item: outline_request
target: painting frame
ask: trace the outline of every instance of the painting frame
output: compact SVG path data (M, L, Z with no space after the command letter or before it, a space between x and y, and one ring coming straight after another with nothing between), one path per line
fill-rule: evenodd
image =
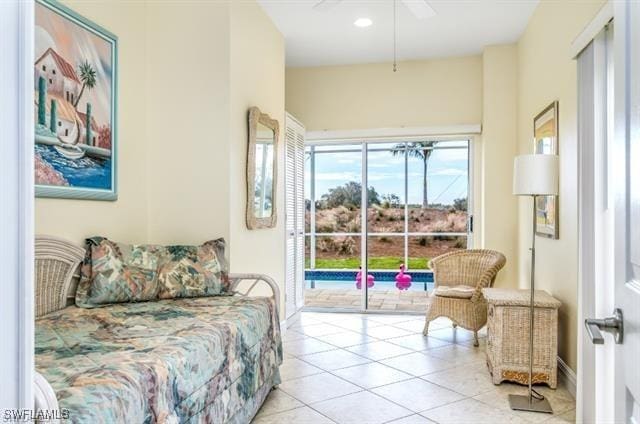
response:
M559 150L558 146L559 140L559 103L556 99L533 118L533 130L534 154L548 154L559 155ZM554 195L552 196L537 196L534 206L534 211L536 218L536 224L535 235L555 240L559 239L559 196Z
M119 149L118 138L118 39L116 35L94 22L84 17L55 0L35 0L35 7L41 6L58 15L63 19L98 37L109 45L111 62L110 75L109 129L110 170L110 186L106 188L96 188L77 186L48 185L35 183L35 196L41 198L76 199L110 201L116 201L118 197L118 153Z

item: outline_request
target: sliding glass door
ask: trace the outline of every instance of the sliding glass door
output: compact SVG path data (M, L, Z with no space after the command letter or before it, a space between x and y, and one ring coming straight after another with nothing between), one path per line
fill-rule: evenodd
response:
M470 242L468 207L470 203L469 160L469 140L447 141L430 140L420 141L399 141L385 143L363 142L359 143L316 145L307 147L306 176L307 216L307 282L306 303L308 307L413 312L423 312L426 304L426 292L432 281L428 260L448 251L467 248Z

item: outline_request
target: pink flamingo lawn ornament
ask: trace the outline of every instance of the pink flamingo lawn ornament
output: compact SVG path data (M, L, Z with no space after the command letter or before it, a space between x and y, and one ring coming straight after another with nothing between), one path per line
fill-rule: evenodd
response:
M400 268L400 272L396 275L395 279L396 283L396 287L400 290L406 290L411 286L412 278L409 274L404 273L405 269L405 265L401 263Z
M362 285L362 270L360 266L360 269L356 276L356 285L357 289L361 289ZM373 275L369 274L367 276L367 287L370 288L374 286L374 283L375 279Z

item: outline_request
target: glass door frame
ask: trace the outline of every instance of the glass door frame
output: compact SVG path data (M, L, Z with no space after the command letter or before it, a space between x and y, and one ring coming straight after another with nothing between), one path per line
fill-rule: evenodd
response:
M368 238L378 236L397 236L401 233L404 238L404 263L408 265L409 248L408 241L410 236L436 236L440 235L463 236L467 237L467 248L473 248L475 227L474 222L474 149L475 139L474 135L468 134L456 136L393 137L377 138L366 138L339 140L316 140L307 143L310 153L310 232L305 234L311 243L309 251L310 256L310 269L315 270L316 254L316 238L318 234L315 227L316 215L316 199L315 180L316 172L315 156L319 153L352 153L360 151L361 155L361 218L360 233L327 233L326 236L349 236L360 237L360 265L364 283L361 298L360 309L347 309L346 312L377 313L398 313L398 311L370 310L368 306L369 291L366 282L366 277L369 271L368 262ZM387 148L383 149L374 149L376 144L396 142L394 143L428 142L467 141L467 233L450 233L416 232L409 234L408 227L409 223L408 218L408 154L404 154L404 232L391 234L387 233L369 233L367 216L369 204L368 193L368 153L378 151L391 151ZM327 147L349 145L354 146L353 150L341 149L324 149L316 151L317 146ZM453 149L460 149L460 146L438 146L432 150ZM334 311L343 311L343 309L337 309L329 308ZM356 145L360 145L360 149L355 149Z

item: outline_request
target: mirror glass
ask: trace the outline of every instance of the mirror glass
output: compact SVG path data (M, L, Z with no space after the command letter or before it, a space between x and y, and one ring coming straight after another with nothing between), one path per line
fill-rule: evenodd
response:
M273 205L272 192L274 176L274 152L275 134L273 130L258 121L256 131L254 175L255 188L254 193L254 212L256 218L264 218L271 217L273 213Z

